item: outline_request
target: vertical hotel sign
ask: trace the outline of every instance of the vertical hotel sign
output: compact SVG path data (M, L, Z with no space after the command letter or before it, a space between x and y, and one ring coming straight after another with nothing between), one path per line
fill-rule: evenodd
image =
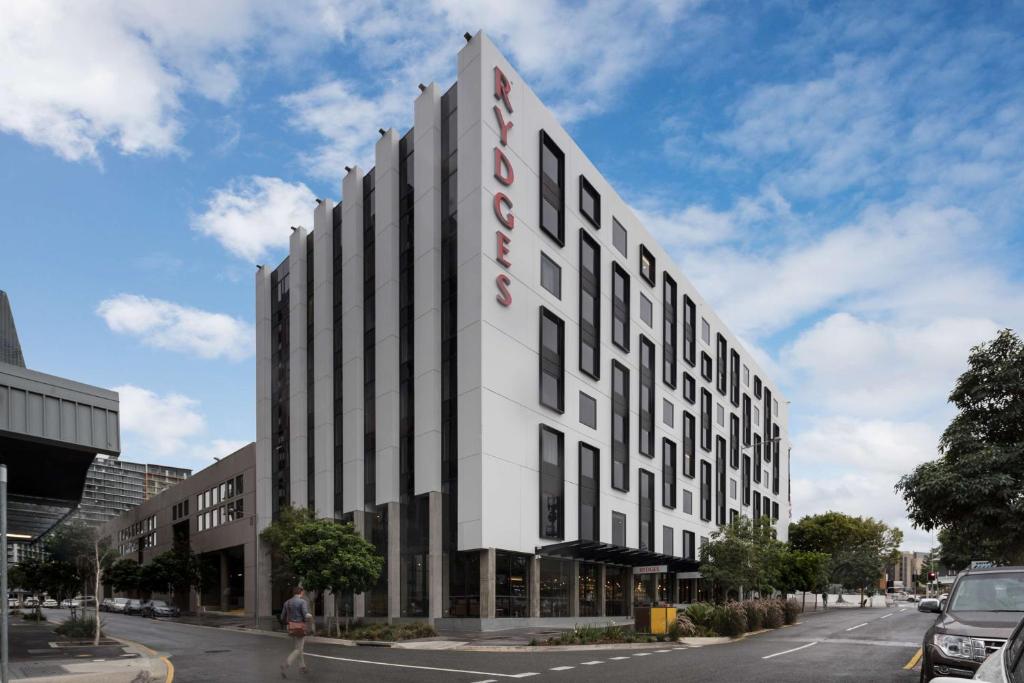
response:
M508 144L508 134L513 125L511 118L513 110L509 96L512 85L499 67L494 66L494 99L499 102L492 107L499 130L499 144L494 146L494 176L506 190L495 192L493 199L493 210L501 226L496 232L496 261L507 271L511 270L510 254L511 232L514 228L515 220L512 201L506 192L510 192L515 180L515 174L511 161L504 151ZM513 300L510 289L511 279L507 272L499 272L495 279L497 289L496 300L503 306L509 306Z

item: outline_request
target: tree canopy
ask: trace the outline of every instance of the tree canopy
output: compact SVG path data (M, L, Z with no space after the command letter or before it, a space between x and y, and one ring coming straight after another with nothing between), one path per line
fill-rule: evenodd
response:
M1024 498L1019 494L1024 487L1024 342L1012 330L1004 329L992 340L971 349L967 369L958 379L948 399L958 411L940 439L938 459L923 464L901 479L896 487L907 504L909 518L915 526L927 530L939 529L943 540L943 562L953 566L963 566L975 558L1007 564L1024 564Z
M780 560L785 551L785 544L776 539L772 521L769 517L761 517L755 521L746 516L740 516L727 525L712 533L708 543L703 544L700 551L700 572L705 579L714 583L726 593L739 593L741 589L754 590L767 595L778 585Z
M872 584L879 578L885 565L895 561L903 535L901 531L872 518L855 517L838 512L830 511L819 515L807 516L789 526L789 546L794 550L824 553L829 555L829 580L850 587L863 588Z

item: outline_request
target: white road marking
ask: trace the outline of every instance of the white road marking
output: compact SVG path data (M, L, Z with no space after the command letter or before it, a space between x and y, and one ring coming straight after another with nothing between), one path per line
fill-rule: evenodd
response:
M889 617L893 615L895 613L889 613L880 617L880 619L884 619Z
M798 651L816 645L818 641L815 641L799 647L784 651L761 657L763 659L768 659L782 655Z
M617 657L612 657L609 659L614 660L625 660L630 658L626 656L615 656Z
M898 611L902 612L906 611L906 608L902 608Z
M648 652L644 652L640 653L637 653L632 656L636 657L645 656L648 656L652 653Z
M656 653L665 653L671 651L667 649L661 649L663 650L659 650L653 651Z
M867 622L865 622L849 628L845 630L847 631L851 631L862 627L868 625Z
M305 653L306 656L330 660L350 662L371 665L388 666L392 667L425 670L493 676L505 678L523 678L538 675L536 672L528 672L516 674L505 674L501 673L433 667L417 665L404 664L347 658L310 653Z
M553 671L562 671L569 670L575 668L574 666L561 666L557 667L554 667L549 670Z
M594 661L582 662L581 665L595 665L605 663L601 660L592 660Z
M474 682L477 683L497 683L496 679L486 679L480 681Z

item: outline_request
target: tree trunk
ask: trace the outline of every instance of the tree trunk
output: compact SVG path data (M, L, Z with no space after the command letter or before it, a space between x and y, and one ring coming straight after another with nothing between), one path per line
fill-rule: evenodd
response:
M94 608L95 629L94 638L94 646L98 646L100 637L99 599L100 586L101 582L101 574L102 570L100 561L99 550L99 540L94 541L95 573Z
M805 610L806 598L806 591L803 591L801 609L802 614Z

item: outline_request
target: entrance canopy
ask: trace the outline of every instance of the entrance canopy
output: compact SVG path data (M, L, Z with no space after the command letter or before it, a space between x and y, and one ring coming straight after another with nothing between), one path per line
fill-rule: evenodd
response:
M593 541L569 541L535 548L536 554L547 557L556 557L582 560L592 562L601 562L635 567L659 565L666 565L669 572L696 572L699 567L699 562L669 555Z

